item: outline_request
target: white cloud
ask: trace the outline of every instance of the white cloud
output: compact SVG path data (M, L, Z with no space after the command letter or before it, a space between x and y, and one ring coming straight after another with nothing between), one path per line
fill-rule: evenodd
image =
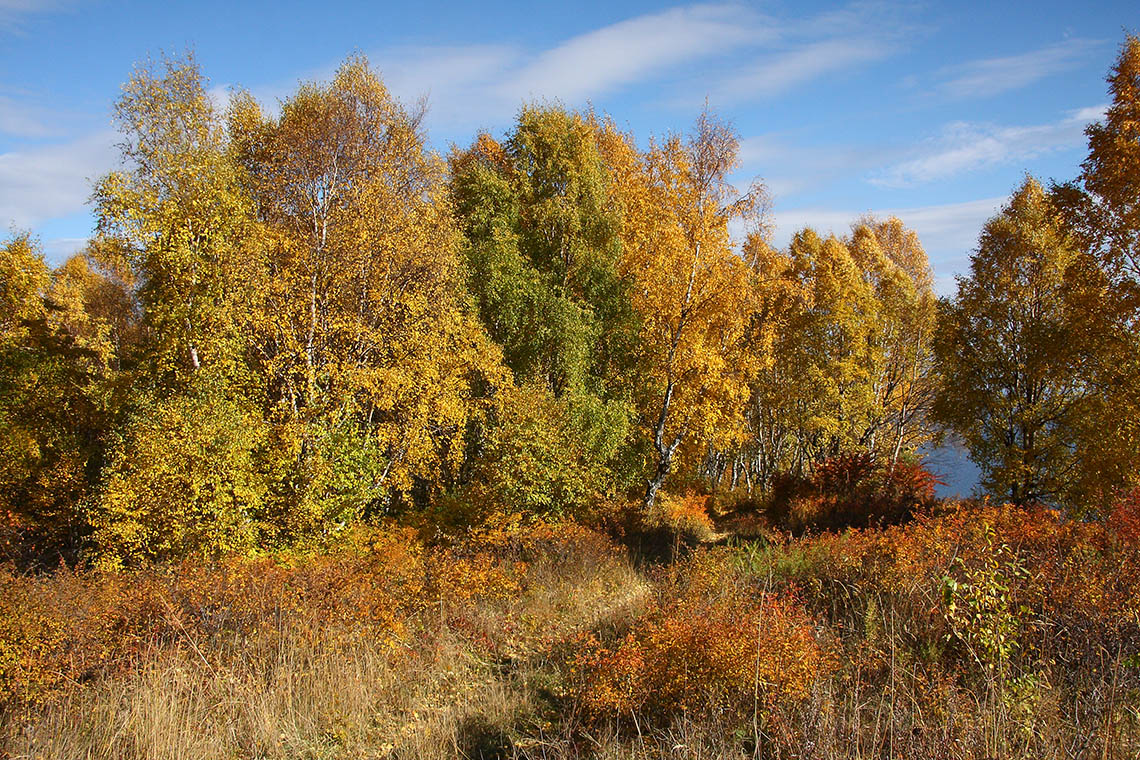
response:
M950 97L958 98L977 97L988 97L1025 86L1044 78L1080 65L1095 50L1102 45L1101 41L1085 39L1072 39L1019 55L975 61L945 69L941 73L948 78L938 86L938 91Z
M873 184L886 187L910 187L994 166L1029 160L1046 153L1080 146L1084 141L1084 126L1103 115L1104 106L1079 109L1060 121L1051 124L1024 126L1004 126L959 122L947 125L938 136L926 141L916 156L875 173L868 180Z
M426 94L430 106L429 119L434 126L446 128L491 126L488 122L509 118L518 104L494 92L495 84L521 65L522 53L516 48L505 45L470 45L466 46L408 47L385 50L372 58L389 89L403 101L411 102Z
M778 95L806 82L828 74L849 69L854 66L884 58L892 52L893 47L884 40L866 37L859 39L834 39L811 43L775 56L762 58L743 72L726 80L718 89L720 96L741 100Z
M860 66L888 58L922 33L909 22L913 8L890 2L852 2L845 6L804 18L784 20L778 29L774 43L753 54L750 59L733 67L737 73L726 78L716 87L717 99L741 101L774 97L819 78L851 71Z
M84 249L88 241L88 238L53 238L45 241L43 245L44 256L49 265L57 266L65 262L68 258Z
M31 14L49 12L62 9L72 4L70 0L0 0L0 31L19 31L21 21Z
M772 25L740 5L700 4L631 18L569 39L545 51L533 55L511 45L479 45L393 48L372 56L391 90L406 101L428 93L433 123L447 127L484 125L509 119L522 101L538 98L558 99L575 106L635 83L649 80L677 67L739 47L773 39Z
M1103 104L1097 106L1085 107L1072 112L1069 118L1072 121L1080 122L1085 124L1104 119L1108 108L1107 104Z
M17 101L0 94L0 135L37 138L60 134L59 126L52 123L52 117L43 109Z
M737 101L776 95L814 79L888 56L896 49L902 25L877 6L853 5L839 11L800 19L767 17L739 4L697 4L634 17L568 39L545 51L527 51L511 45L483 45L404 47L381 50L371 56L392 91L407 102L428 92L431 124L446 129L503 126L522 102L537 98L560 100L573 107L636 84L646 84L679 73L669 87L662 87L666 101L690 107L710 93L719 101ZM697 64L729 57L737 74L722 84L711 84Z
M753 44L774 38L774 29L739 5L695 5L637 17L576 37L540 55L506 82L500 91L512 98L554 95L572 101L603 94L623 85L642 80L686 61L726 51L745 43Z
M67 143L0 154L0 225L14 225L19 228L30 228L46 220L82 212L91 192L91 181L117 165L116 134L107 130Z
M735 180L741 184L755 176L761 176L778 204L784 199L805 191L823 188L882 165L887 156L893 155L893 150L871 145L799 143L789 139L787 135L767 134L741 139L739 156L742 168Z

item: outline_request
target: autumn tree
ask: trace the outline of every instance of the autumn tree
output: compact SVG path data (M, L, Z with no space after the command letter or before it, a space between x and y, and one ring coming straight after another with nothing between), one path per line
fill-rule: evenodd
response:
M873 381L873 333L876 311L875 294L844 240L832 235L824 239L808 228L795 234L785 254L774 253L765 263L767 297L775 299L773 317L779 320L779 329L769 353L761 358L761 369L751 387L749 450L752 470L761 487L766 487L776 471L804 475L820 460L860 446L867 437L877 401Z
M206 90L206 83L193 58L167 59L137 67L115 107L124 168L107 174L95 184L94 200L97 223L96 255L108 270L127 273L140 306L147 377L169 389L185 389L200 369L232 374L244 351L243 323L256 305L263 272L260 243L252 200L243 185L240 168L229 158L224 123Z
M167 398L143 397L136 402L130 421L117 431L104 475L103 494L91 520L97 565L108 568L150 560L165 560L193 556L208 558L255 549L276 527L263 524L267 483L255 459L267 433L257 411L218 378L209 378L189 394L174 394Z
M129 315L125 308L126 295L117 285L90 268L85 258L76 256L52 272L34 243L27 235L16 235L0 248L0 554L26 565L76 559L90 531L84 505L97 485L107 437L114 419L116 392L114 370Z
M851 253L873 297L873 312L865 315L869 323L869 379L874 400L859 438L861 447L893 466L903 454L913 455L937 435L930 412L937 385L934 368L933 339L936 326L937 300L933 290L933 278L928 259L916 233L895 216L883 221L867 217L856 224L849 242Z
M578 510L600 493L621 489L630 469L620 460L629 431L633 348L637 330L626 281L618 270L621 253L620 228L607 169L598 150L593 119L552 106L525 106L519 113L517 125L502 144L484 133L470 149L452 155L452 192L465 241L463 248L468 284L486 331L501 347L519 388L499 393L481 472L491 477L475 489L498 482L499 500L532 511ZM528 472L552 474L520 490L506 481ZM532 504L532 500L554 483L566 486ZM530 461L534 467L515 466Z
M1086 127L1089 151L1077 181L1053 186L1052 193L1084 255L1069 277L1070 311L1082 375L1097 388L1094 405L1083 418L1081 451L1086 495L1091 499L1111 498L1115 490L1136 484L1140 467L1140 38L1129 35L1108 77L1111 102L1103 120Z
M117 401L115 440L107 442L100 491L91 510L94 547L101 561L114 562L173 556L190 551L219 552L230 547L228 524L248 522L248 513L258 505L236 497L235 484L261 482L264 476L250 449L231 456L193 455L191 441L202 436L258 439L264 422L254 410L258 394L246 365L249 326L258 310L265 274L261 228L240 166L232 160L224 120L207 92L205 80L192 57L149 62L135 70L114 110L121 137L122 167L97 181L93 197L98 222L90 256L125 289L138 316L135 361L119 366L131 391ZM121 319L109 324L105 341L121 343L128 326ZM157 477L156 471L180 469L180 477Z
M637 354L642 373L637 400L641 429L649 444L650 462L643 503L648 510L680 457L693 461L709 444L730 442L741 436L744 401L754 365L744 347L750 312L751 285L745 262L733 251L728 225L762 207L763 187L756 186L740 197L726 180L737 165L738 138L729 126L705 112L688 138L674 135L653 143L644 155L610 124L602 126L600 141L614 180L622 214L622 274L630 280L633 304L640 319Z
M288 531L332 530L369 510L385 510L395 495L410 496L414 488L433 488L456 468L465 451L464 436L481 403L475 396L476 380L486 389L497 383L497 354L466 307L458 256L459 239L448 200L443 161L425 149L418 111L406 109L394 99L363 58L351 58L328 84L306 83L281 105L280 116L268 116L246 93L235 96L228 116L234 155L244 172L266 235L266 282L257 323L250 328L254 364L265 385L267 415L273 425L276 502Z
M1073 355L1065 304L1065 272L1077 255L1076 243L1060 223L1050 199L1036 180L1027 179L1000 213L985 223L968 277L959 277L957 294L943 309L936 346L942 385L935 409L939 419L960 433L983 472L985 487L1017 504L1058 501L1070 489L1076 470L1073 430L1090 389L1073 368Z
M1140 38L1129 34L1108 77L1111 100L1103 121L1094 122L1086 128L1089 152L1077 181L1054 188L1061 206L1084 247L1096 254L1115 281L1130 283L1128 297L1132 299L1140 298L1140 207L1140 64Z

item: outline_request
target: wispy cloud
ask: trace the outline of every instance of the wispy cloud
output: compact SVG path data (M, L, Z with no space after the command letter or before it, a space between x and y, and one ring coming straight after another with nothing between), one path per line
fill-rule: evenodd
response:
M761 176L778 204L801 192L819 189L853 176L858 177L868 170L884 164L885 151L877 146L835 143L800 143L789 134L765 134L743 138L740 143L739 155L741 170L736 181L741 184L755 176Z
M509 118L518 104L507 100L495 91L496 83L521 66L524 58L522 51L511 45L480 45L404 47L388 49L369 56L392 92L406 102L427 96L430 109L429 118L433 127L442 129L446 132L462 128L497 126L499 120Z
M0 95L0 135L24 138L39 138L55 136L63 133L58 120L58 115L53 115L46 109L2 95Z
M734 67L737 72L719 82L715 91L717 99L737 102L775 97L819 78L852 71L864 65L887 58L902 49L908 40L921 32L910 23L908 9L893 3L855 2L845 6L802 19L785 19L774 31L775 43L757 49Z
M857 65L885 58L893 52L893 47L886 40L871 38L857 39L834 39L811 43L773 56L763 56L741 73L727 79L718 88L719 97L737 100L745 100L778 95L804 83L825 75L849 69Z
M433 121L448 127L482 125L509 118L522 101L538 98L557 99L576 106L629 86L651 80L684 65L746 45L773 39L772 23L742 5L700 4L639 16L572 37L545 51L531 52L512 45L405 47L383 50L372 56L392 90L406 100L428 93Z
M662 82L671 102L689 107L709 94L720 103L771 97L818 78L890 56L897 49L904 24L892 21L882 7L858 4L817 16L801 18L766 16L740 4L697 4L639 16L572 37L544 51L528 51L512 45L405 47L382 50L371 55L393 91L407 101L428 92L433 124L449 128L497 125L509 118L522 101L539 98L556 99L573 106L629 88ZM735 74L713 84L699 72L730 56Z
M83 210L91 191L90 181L116 166L115 133L100 132L72 142L0 154L0 226L14 225L19 228L31 228L46 220L69 215Z
M88 238L52 238L43 242L43 248L44 256L49 265L56 266L64 262L73 255L84 249L88 241Z
M937 87L937 91L944 95L954 98L988 97L1026 86L1049 76L1078 66L1103 45L1102 41L1086 39L1070 39L1050 46L1018 55L980 60L946 68L940 72L944 79Z
M509 97L530 97L552 93L572 101L603 94L621 86L640 81L685 62L734 48L744 43L756 44L774 38L772 26L747 9L737 5L696 5L633 18L574 38L540 55L503 85L502 92Z
M63 9L73 4L70 0L0 0L0 32L8 32L19 31L21 23L29 16L36 13L50 12Z
M873 184L886 187L910 187L995 166L1028 160L1050 152L1077 147L1083 143L1085 125L1103 116L1104 106L1079 109L1060 121L1046 125L1010 126L957 122L947 125L938 136L926 141L917 151L917 156L872 174L868 180Z

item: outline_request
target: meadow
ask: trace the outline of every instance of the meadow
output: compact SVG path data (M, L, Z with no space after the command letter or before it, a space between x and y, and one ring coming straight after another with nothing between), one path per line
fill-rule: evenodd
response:
M1140 752L1140 515L1135 500L1122 504L1108 523L1067 521L1053 511L973 503L944 503L906 525L789 537L751 515L752 536L720 534L704 544L682 529L655 559L582 525L509 520L448 537L393 525L362 530L334 550L207 563L193 561L112 572L62 570L34 577L3 574L0 656L4 756L14 758L574 758L580 757L995 758L1133 758ZM693 524L691 504L680 522Z

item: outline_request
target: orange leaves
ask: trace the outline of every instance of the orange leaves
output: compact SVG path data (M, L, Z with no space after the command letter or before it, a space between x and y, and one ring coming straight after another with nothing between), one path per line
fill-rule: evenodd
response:
M1133 547L1140 546L1140 487L1131 490L1121 495L1113 506L1109 515L1107 526L1110 535Z
M661 526L675 532L702 540L711 538L714 532L714 526L708 512L711 497L688 490L682 495L667 494L657 501L646 517L646 523L652 527Z
M1019 611L1017 634L1026 653L1047 645L1061 658L1080 657L1080 653L1125 646L1140 622L1140 577L1134 545L1113 538L1113 524L1064 520L1058 512L1044 508L1024 509L984 504L953 508L941 514L919 516L914 522L882 531L851 531L792 542L774 551L768 560L773 571L794 583L817 590L809 597L814 609L834 611L830 605L846 606L867 595L910 617L909 626L934 648L946 638L949 622L944 593L949 581L970 585L992 568L994 555L1000 554L1008 568L1023 568L1026 572L1002 571L1010 609Z
M628 716L632 710L665 719L690 710L750 710L756 698L767 709L780 704L796 703L807 697L828 656L815 637L812 622L796 598L748 589L720 555L700 554L657 594L656 606L632 622L630 632L611 645L590 640L576 663L578 699L587 713L595 718Z
M93 679L134 670L169 649L180 649L213 668L228 667L249 648L271 652L298 641L336 652L364 639L382 643L389 652L409 653L444 626L475 649L547 645L556 630L572 628L574 621L531 619L514 611L538 574L556 572L551 567L616 566L617 552L604 537L577 526L539 523L528 526L510 524L477 531L448 547L427 547L410 528L391 526L353 529L333 551L255 558L234 557L211 563L190 560L131 571L77 572L62 568L53 574L35 577L15 575L0 565L0 709L21 709L72 692Z

